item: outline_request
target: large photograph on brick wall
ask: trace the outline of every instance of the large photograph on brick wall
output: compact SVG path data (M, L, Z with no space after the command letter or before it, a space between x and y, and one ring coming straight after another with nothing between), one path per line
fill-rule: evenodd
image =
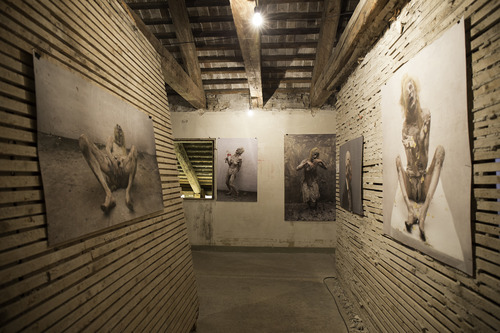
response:
M38 149L47 216L49 244L53 245L80 237L93 232L158 211L163 209L162 192L156 154L152 120L145 114L111 93L63 67L35 54L34 58L38 136Z
M257 138L217 138L217 201L236 202L257 202L257 181L258 159L258 153Z
M454 267L471 274L472 266L471 226L470 221L471 163L468 131L465 44L464 25L462 21L448 30L438 39L397 70L382 89L383 159L384 194L383 198L384 232L395 239Z
M285 221L335 221L335 173L335 144L336 136L332 134L287 134L284 138L285 207Z

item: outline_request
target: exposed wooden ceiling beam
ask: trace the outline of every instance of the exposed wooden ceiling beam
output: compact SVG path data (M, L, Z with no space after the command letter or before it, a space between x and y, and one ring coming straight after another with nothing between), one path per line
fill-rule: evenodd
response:
M245 84L247 83L247 79L245 78L234 78L232 79L213 79L203 80L203 84L206 85L213 85L232 84Z
M216 7L229 6L229 0L185 0L186 7ZM129 4L130 8L135 10L144 9L149 9L166 8L166 3L163 1L157 1L153 2L134 2Z
M201 73L197 55L196 47L195 47L193 35L191 31L187 10L184 1L172 0L168 0L170 14L174 25L178 42L180 42L180 49L184 65L191 79L200 87L202 87Z
M205 56L203 57L198 57L200 63L212 63L210 62L219 63L225 63L230 62L239 63L243 63L245 59L241 56Z
M171 53L166 50L161 43L149 30L136 13L127 6L125 2L121 1L120 3L129 14L134 21L139 30L153 46L156 51L161 57L161 65L165 82L183 97L184 99L197 108L204 108L206 105L206 100L205 93L202 86L198 86L183 69L174 58Z
M324 10L321 22L320 35L319 34L318 46L316 50L316 56L311 85L311 91L314 89L315 83L318 78L320 73L323 71L332 51L336 37L337 30L340 17L341 5L341 0L325 0L323 6L324 6Z
M228 74L241 73L245 73L245 68L243 67L224 67L216 68L218 67L214 68L201 68L202 75L203 74Z
M314 41L306 41L302 42L298 42L278 43L261 43L261 49L289 49L312 48L316 48L318 42ZM236 43L228 44L230 43L207 44L200 42L195 42L197 52L203 51L234 50L240 50L240 46ZM165 45L170 52L177 52L179 49L178 45L170 45L172 46Z
M358 4L355 10L326 65L317 80L314 87L311 91L311 107L321 107L332 93L334 88L343 83L344 81L356 66L359 57L364 56L368 50L387 27L387 19L392 16L395 10L401 8L408 0L401 1L397 0L361 0Z
M243 57L246 72L250 91L251 107L263 107L263 100L261 76L260 39L260 33L258 29L252 26L251 22L254 12L255 4L253 1L243 0L230 0L231 8L238 36L239 42Z
M285 13L272 13L266 14L265 19L268 20L285 20L289 21L294 20L300 20L300 21L317 19L321 18L322 12L287 12ZM209 16L189 16L189 22L194 23L210 23L233 22L233 15L211 15ZM167 17L161 17L159 18L147 18L143 19L144 23L147 25L172 24L173 22L171 18ZM155 9L165 8L164 4L163 6Z
M287 61L302 60L300 61L307 60L314 60L316 56L312 53L308 53L304 54L286 55L285 54L281 55L262 55L262 62L267 61Z
M211 31L207 31L199 29L193 29L192 31L193 37L198 38L218 37L227 38L236 38L237 34L235 30L223 30L217 31L215 30ZM176 33L174 32L160 32L153 34L159 39L172 39L176 38Z
M232 94L242 94L249 95L249 89L243 88L239 88L237 89L206 89L206 93L211 95ZM304 94L308 94L310 89L308 88L278 88L272 87L274 88L264 88L263 90L268 92L272 91L272 93L285 93ZM175 91L168 91L169 94L178 95Z
M262 67L262 73L272 73L297 72L312 72L313 70L313 66L291 66L287 67Z
M320 29L315 27L310 27L312 28L290 28L262 29L262 35L270 35L274 36L279 35L277 36L288 35L301 35L314 34L318 34L320 31Z

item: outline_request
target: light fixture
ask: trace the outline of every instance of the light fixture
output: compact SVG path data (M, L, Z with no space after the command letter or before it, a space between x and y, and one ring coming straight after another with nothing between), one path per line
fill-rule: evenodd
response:
M258 2L256 0L256 5L254 9L254 14L252 20L253 25L256 27L260 27L261 26L263 22L263 18L261 14L258 6Z

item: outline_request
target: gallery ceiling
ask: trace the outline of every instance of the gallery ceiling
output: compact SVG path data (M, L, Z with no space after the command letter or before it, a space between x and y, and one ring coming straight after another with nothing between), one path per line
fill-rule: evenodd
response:
M308 96L310 107L321 107L347 76L374 41L386 27L389 20L406 1L338 0L185 0L165 0L161 1L139 0L125 0L129 10L139 28L153 44L162 57L162 67L168 95L179 95L195 108L205 108L207 95L246 94L251 107L262 108L274 94L281 93ZM250 21L257 10L263 16L263 25L256 29Z

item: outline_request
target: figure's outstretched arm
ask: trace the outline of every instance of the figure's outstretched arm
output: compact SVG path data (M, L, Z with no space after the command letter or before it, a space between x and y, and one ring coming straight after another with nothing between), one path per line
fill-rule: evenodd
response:
M302 161L296 168L297 171L301 170L307 163L307 160L306 159Z

